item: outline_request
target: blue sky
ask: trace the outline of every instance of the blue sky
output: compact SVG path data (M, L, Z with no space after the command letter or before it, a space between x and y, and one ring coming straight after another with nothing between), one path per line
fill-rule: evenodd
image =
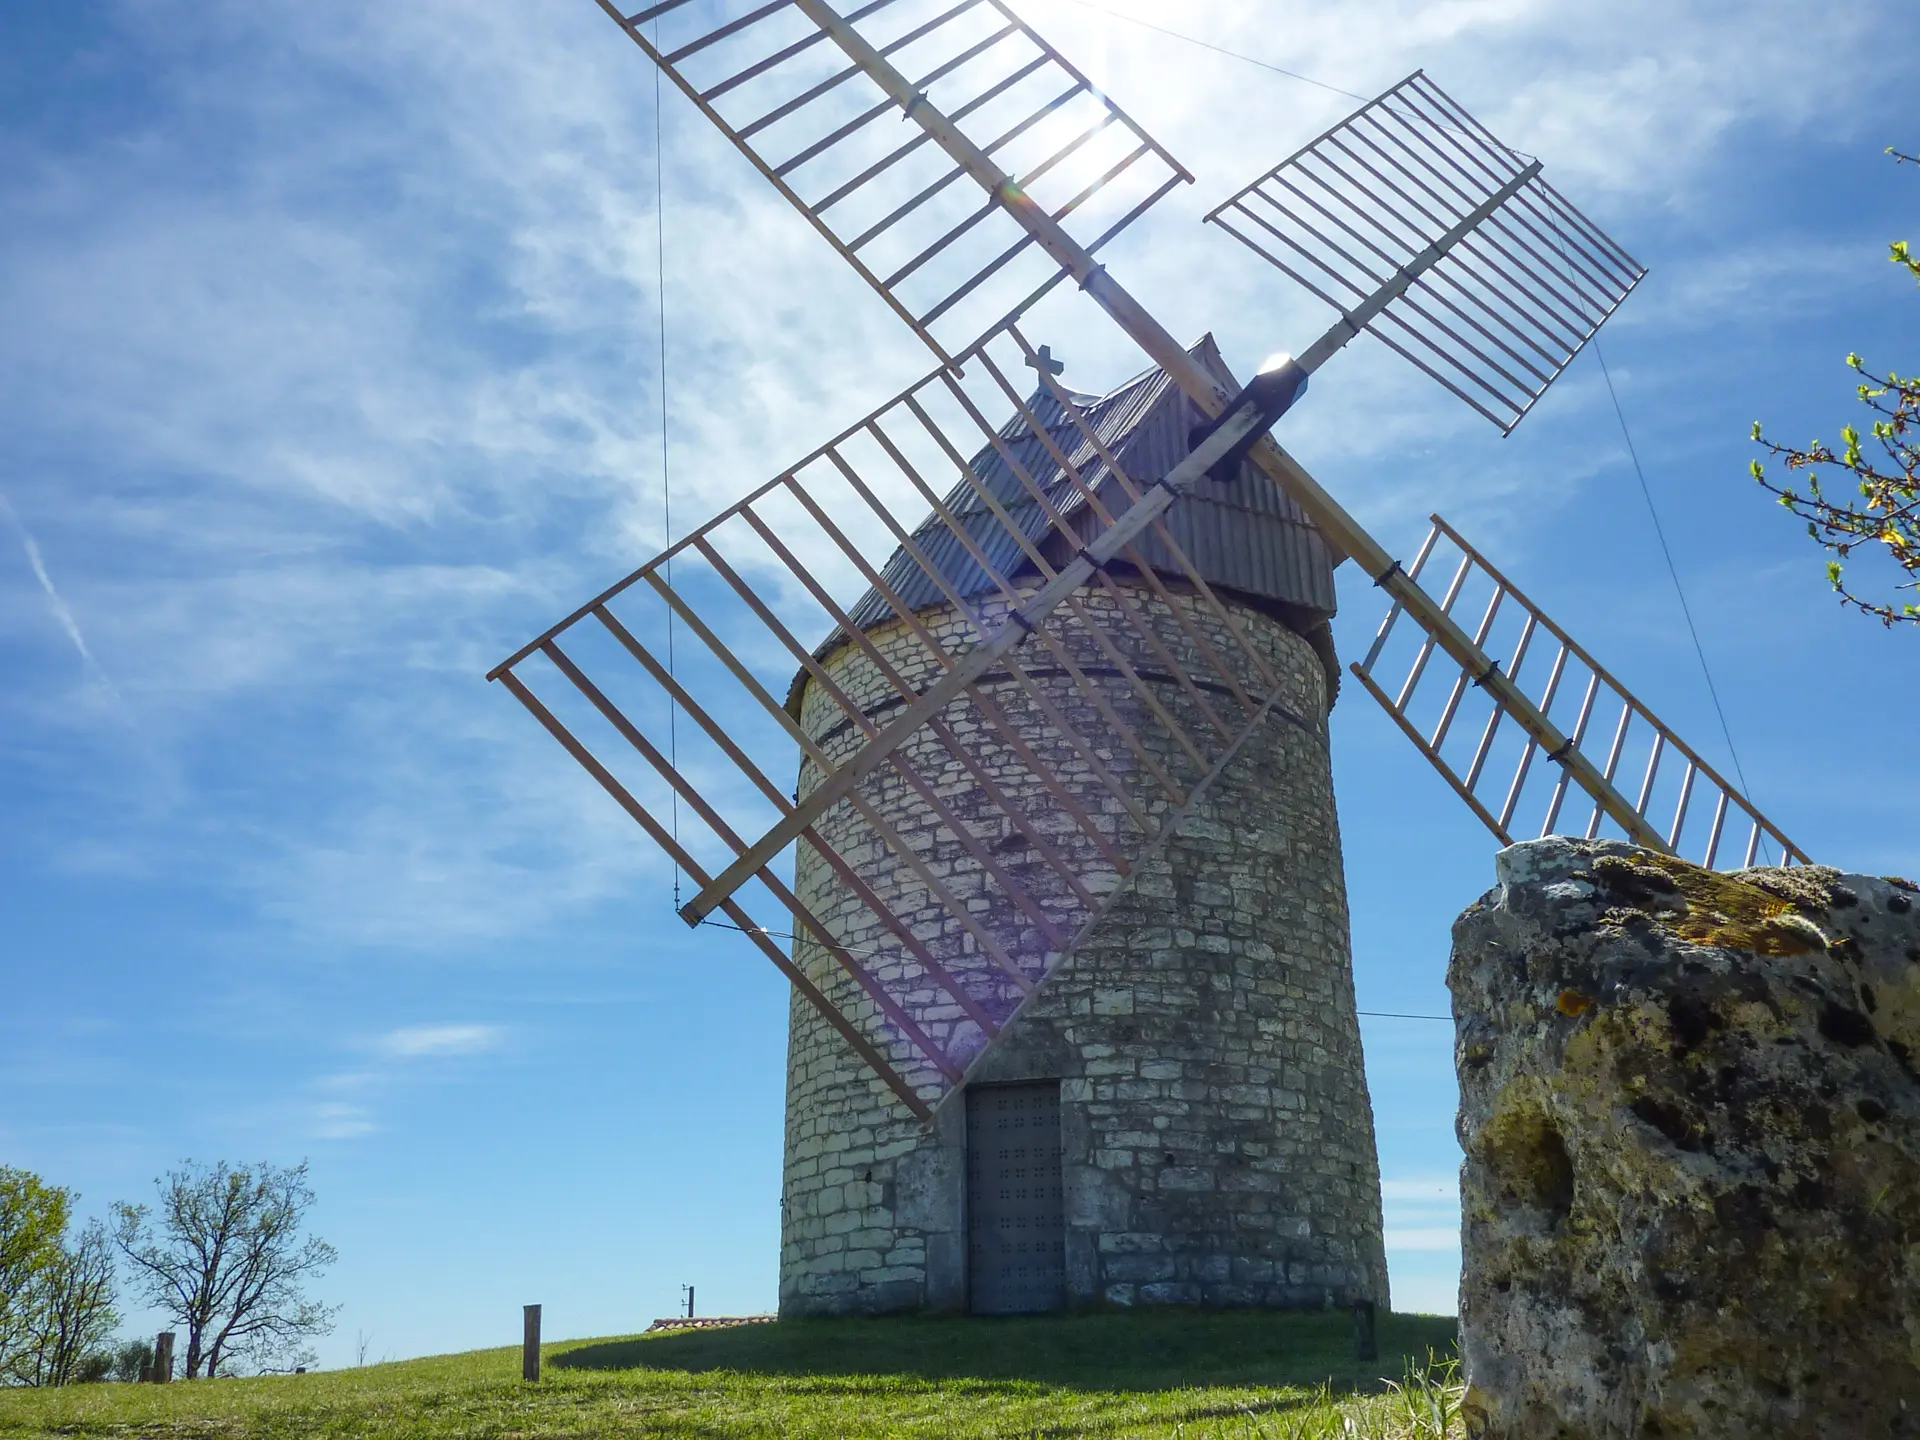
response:
M704 1311L760 1311L773 1303L785 998L773 970L726 933L686 933L644 838L483 673L495 660L659 547L661 490L652 85L644 60L587 0L535 5L140 1L6 6L0 22L0 825L0 1158L78 1188L92 1213L183 1156L312 1161L321 1229L343 1258L322 1289L345 1308L325 1362L512 1341L521 1302L540 1300L557 1335L639 1329L697 1282ZM1868 6L1371 0L1343 6L1115 0L1134 14L1362 93L1423 66L1653 269L1602 339L1757 801L1819 860L1883 874L1920 872L1915 772L1880 758L1914 723L1918 639L1840 613L1807 543L1745 476L1753 419L1784 437L1833 436L1854 410L1844 354L1911 368L1920 296L1883 256L1920 213L1920 182L1879 153L1917 145L1911 43ZM1355 346L1283 424L1287 446L1402 554L1438 507L1712 760L1726 750L1594 357L1584 356L1509 441L1390 356ZM667 406L675 519L701 520L927 369L926 352L685 104L665 107ZM1214 329L1240 369L1313 336L1324 317L1197 216L1345 111L1340 96L1050 0L1020 6L1200 177L1116 244L1109 262L1179 334ZM1333 718L1362 1008L1440 1015L1450 918L1491 883L1491 841L1354 687ZM1399 1306L1449 1309L1456 1255L1449 1027L1377 1018L1365 1023ZM1123 339L1071 306L1045 330L1077 386L1096 389L1139 368ZM1379 618L1375 594L1343 572L1342 649L1356 655Z

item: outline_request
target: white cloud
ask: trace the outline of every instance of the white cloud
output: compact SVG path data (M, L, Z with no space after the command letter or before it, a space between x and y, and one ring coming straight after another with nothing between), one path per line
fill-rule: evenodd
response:
M38 543L20 522L16 513L4 495L0 493L0 509L17 530L32 572L44 595L55 618L73 645L83 663L91 669L96 663L71 609L58 592L48 572Z
M1459 1201L1458 1182L1456 1176L1382 1180L1382 1198L1389 1203L1398 1201L1443 1203L1457 1205Z
M0 491L0 510L17 534L32 574L54 619L76 651L84 672L105 696L116 715L125 719L124 704L112 680L93 653L71 607L54 583L37 539L22 521L5 493Z
M379 1128L365 1107L343 1102L322 1102L311 1106L312 1133L316 1138L330 1140L356 1139L375 1132Z
M1457 1227L1428 1226L1424 1227L1402 1227L1388 1226L1385 1230L1384 1242L1387 1251L1432 1252L1458 1251L1460 1244L1460 1233Z
M649 95L644 62L596 15L351 6L324 19L292 10L269 21L252 7L215 4L130 11L168 120L134 146L81 147L19 170L8 190L42 224L16 234L0 289L17 340L7 418L78 473L37 475L24 499L94 621L86 640L168 752L131 777L123 755L62 781L102 792L68 817L132 811L167 829L144 863L161 868L196 858L235 877L265 913L315 935L378 944L435 946L522 930L660 869L628 823L482 672L513 646L660 544ZM684 529L838 426L842 406L875 400L928 357L698 117L673 101L668 249L676 512ZM271 713L278 745L256 726L223 766L262 801L259 816L199 804L189 756L227 724ZM68 867L140 869L139 840L122 828L111 837L55 832L46 848ZM25 727L73 730L76 687L54 682L0 697ZM327 91L327 76L349 76L355 104ZM751 263L714 251L715 235L742 246Z
M487 1024L438 1023L407 1026L393 1030L380 1038L375 1047L382 1053L401 1060L430 1056L479 1054L498 1049L506 1034L502 1026Z
M1636 328L1658 326L1664 329L1772 325L1792 315L1811 313L1833 305L1838 296L1863 289L1882 278L1872 263L1886 254L1882 236L1864 234L1851 238L1791 241L1776 237L1763 244L1737 244L1709 254L1686 258L1650 282L1620 318Z
M383 1128L376 1109L379 1101L421 1077L414 1067L426 1060L487 1054L500 1051L509 1034L507 1026L470 1022L427 1022L397 1027L373 1038L363 1045L374 1056L372 1062L350 1070L330 1072L312 1079L305 1088L320 1098L295 1102L293 1108L315 1139L354 1140Z
M1381 1187L1387 1223L1384 1238L1387 1251L1406 1253L1455 1253L1459 1248L1459 1193L1457 1176L1448 1175L1384 1178ZM1396 1301L1402 1298L1396 1280Z
M1121 2L1113 7L1359 93L1372 94L1420 67L1509 143L1541 156L1562 187L1682 203L1728 132L1745 124L1785 133L1815 124L1833 138L1859 124L1859 112L1801 77L1844 69L1865 91L1899 82L1901 60L1871 41L1871 16L1802 0L1756 5L1717 0L1682 7L1641 0L1585 9L1541 0L1370 0L1331 8L1297 0L1226 0L1202 8ZM1353 103L1116 22L1103 39L1113 59L1108 83L1120 101L1175 133L1159 134L1196 171L1265 152L1249 173L1271 164ZM1040 28L1071 48L1090 23L1078 7L1028 0ZM1237 114L1222 118L1220 80L1232 83ZM1277 125L1259 123L1268 109L1299 119Z

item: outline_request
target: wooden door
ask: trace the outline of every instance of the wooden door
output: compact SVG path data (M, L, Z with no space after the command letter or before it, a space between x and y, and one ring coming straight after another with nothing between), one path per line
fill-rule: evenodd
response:
M971 1310L982 1315L1030 1313L1060 1309L1065 1302L1059 1082L1046 1081L970 1087L967 1096L969 1272Z

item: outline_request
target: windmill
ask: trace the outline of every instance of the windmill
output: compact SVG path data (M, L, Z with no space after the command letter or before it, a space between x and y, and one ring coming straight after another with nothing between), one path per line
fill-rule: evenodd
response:
M1543 832L1612 833L1712 864L1750 864L1765 839L1804 863L1786 837L1442 519L1404 567L1267 434L1323 364L1361 333L1373 335L1509 432L1640 279L1644 269L1422 73L1391 87L1220 205L1207 217L1336 310L1327 333L1240 386L1209 342L1183 346L1098 261L1103 246L1191 175L1000 0L873 0L843 16L822 0L666 0L631 16L600 5L931 348L933 370L555 625L492 671L690 878L683 919L742 931L792 983L781 1313L965 1309L992 1313L1095 1302L1302 1305L1385 1302L1379 1186L1356 1020L1325 724L1339 675L1327 630L1335 565L1350 562L1388 597L1387 619L1353 674L1503 844L1539 815ZM1073 392L1022 323L1067 278L1144 351L1150 370L1104 395Z

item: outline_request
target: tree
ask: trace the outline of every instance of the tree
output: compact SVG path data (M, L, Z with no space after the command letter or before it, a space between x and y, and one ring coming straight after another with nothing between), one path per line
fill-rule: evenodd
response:
M1920 591L1920 376L1878 375L1867 369L1859 356L1850 354L1846 362L1863 377L1857 396L1873 413L1870 448L1853 426L1843 427L1840 452L1816 440L1804 450L1766 440L1757 421L1751 436L1791 471L1807 471L1807 494L1771 481L1761 461L1750 462L1753 478L1779 498L1779 503L1807 522L1808 534L1834 556L1827 564L1828 579L1843 602L1891 626L1897 622L1920 622L1920 606L1895 599L1881 602L1858 595L1845 577L1845 563L1859 546L1880 547L1908 579L1894 583L1894 591ZM1835 471L1858 490L1859 499L1834 500L1822 486L1822 470ZM1905 241L1890 245L1890 259L1920 280L1920 259ZM1920 163L1920 158L1889 149L1897 164Z
M24 1170L0 1166L0 1376L15 1376L33 1344L40 1289L46 1270L58 1262L73 1200L70 1191L45 1184L38 1176Z
M89 1367L121 1318L115 1310L113 1249L105 1226L97 1220L90 1222L70 1245L63 1239L52 1262L42 1270L31 1295L28 1340L17 1367L17 1376L31 1386L67 1385L83 1378L105 1378L98 1365Z
M106 1363L103 1378L128 1383L140 1381L149 1374L154 1358L153 1342L142 1339L123 1340L107 1348L101 1355Z
M116 1348L111 1347L92 1350L82 1357L73 1376L72 1383L99 1383L113 1378L116 1361Z
M70 1244L67 1235L74 1194L21 1170L0 1168L0 1379L37 1386L69 1384L80 1377L88 1357L97 1351L115 1326L113 1253L104 1225L91 1221Z
M231 1362L247 1362L257 1369L284 1368L305 1357L301 1341L330 1331L336 1310L307 1299L302 1287L337 1258L333 1247L317 1237L300 1238L305 1217L315 1198L307 1182L307 1163L283 1168L264 1163L251 1168L230 1167L225 1161L209 1166L186 1162L155 1182L160 1196L157 1216L149 1206L118 1205L115 1240L136 1269L151 1300L187 1330L185 1377L216 1376Z

